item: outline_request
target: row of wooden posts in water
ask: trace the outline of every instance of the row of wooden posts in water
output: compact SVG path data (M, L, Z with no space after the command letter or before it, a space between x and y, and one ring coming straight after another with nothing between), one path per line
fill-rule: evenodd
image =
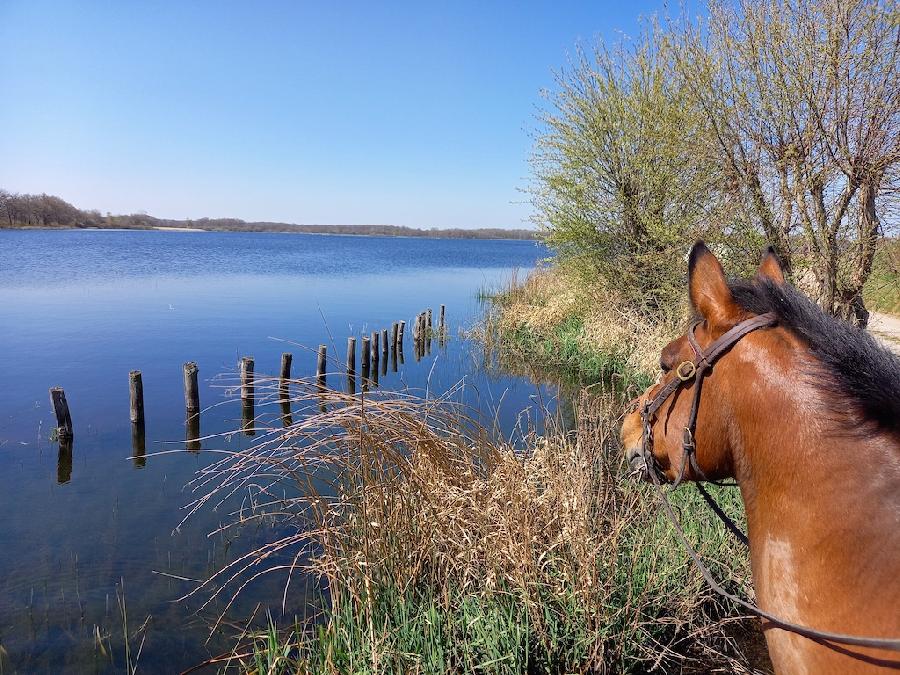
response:
M406 330L406 320L392 323L390 331L383 329L361 338L360 358L362 389L366 391L372 386L378 386L379 364L382 376L387 374L389 356L393 371L397 373L397 363L404 364L403 341ZM62 387L52 387L49 392L57 424L57 438L60 445L59 482L67 482L71 473L71 451L74 434L72 420L65 393ZM200 450L199 430L200 404L198 376L199 370L195 361L183 364L183 379L186 414L186 449L192 451ZM142 373L137 369L129 373L130 397L130 420L132 424L132 443L135 462L143 467L145 451L145 430ZM253 357L245 356L240 359L240 396L242 403L242 431L248 435L254 435L254 373L255 363ZM417 315L412 330L416 362L431 352L433 336L432 312L430 308ZM287 395L291 378L292 354L286 351L281 358L280 382L282 418L286 426L291 424L290 401ZM348 337L347 344L346 369L348 393L355 394L357 377L356 358L356 337ZM323 344L317 348L316 386L324 390L327 386L327 347ZM437 336L442 346L446 337L445 305L440 305ZM67 462L63 453L68 453Z

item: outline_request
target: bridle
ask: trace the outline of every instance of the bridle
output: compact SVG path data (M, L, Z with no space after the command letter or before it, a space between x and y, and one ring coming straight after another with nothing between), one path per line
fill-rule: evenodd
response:
M900 639L866 637L822 631L781 619L727 591L717 582L689 542L662 487L667 480L652 451L653 443L652 427L658 411L675 392L693 380L695 385L692 406L682 437L682 459L679 472L670 489L675 489L684 479L686 468L689 462L696 481L695 485L716 514L743 543L749 546L747 538L714 501L699 481L711 482L697 464L695 434L703 381L717 359L746 335L758 329L773 326L778 322L775 313L765 313L745 320L737 324L704 349L700 347L695 335L695 329L702 321L695 321L687 332L687 337L695 356L693 360L681 362L674 370L675 377L661 387L657 393L643 404L640 410L642 426L642 453L647 473L656 488L657 495L681 543L706 581L715 592L776 627L808 638L820 643L856 646L894 651L900 651Z
M676 488L683 480L688 462L697 480L708 480L696 461L695 434L703 381L717 359L742 338L754 330L774 325L778 321L775 313L766 313L745 320L737 324L714 341L705 349L700 347L695 335L695 329L702 321L695 321L687 331L687 338L695 356L694 360L684 361L674 369L674 377L653 396L644 403L640 411L642 424L642 454L648 472L655 473L657 478L662 477L662 472L652 452L653 444L652 428L657 412L675 392L693 380L695 384L693 400L687 424L684 428L682 438L682 461L678 475L673 483L672 489Z

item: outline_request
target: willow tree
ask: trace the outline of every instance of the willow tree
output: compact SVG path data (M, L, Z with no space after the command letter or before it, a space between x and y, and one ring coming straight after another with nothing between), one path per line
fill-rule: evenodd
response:
M718 207L710 172L692 156L705 126L705 119L691 104L691 92L672 73L673 53L667 36L654 27L633 42L623 42L611 48L601 44L592 50L580 49L567 68L558 75L556 91L550 94L532 159L533 179L531 192L538 225L542 226L547 243L558 252L561 262L607 282L621 300L656 310L665 307L669 298L683 295L685 254L694 239L708 231L709 211Z
M900 12L893 2L829 0L745 0L735 3L712 4L706 26L683 26L676 53L677 77L690 89L693 106L705 116L706 134L695 135L697 159L719 172L721 196L730 201L745 227L762 231L794 272L795 278L809 289L824 310L864 324L868 316L861 293L869 274L883 222L892 222L900 160L900 82L897 63L900 52Z

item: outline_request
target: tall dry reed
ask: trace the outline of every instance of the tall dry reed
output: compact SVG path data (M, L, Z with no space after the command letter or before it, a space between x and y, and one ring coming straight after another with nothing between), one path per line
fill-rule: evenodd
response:
M330 603L314 632L298 627L280 672L560 672L570 670L613 672L682 663L731 647L721 627L727 609L717 605L672 539L668 524L656 514L650 493L625 475L615 430L621 402L614 393L584 392L576 403L575 426L511 442L493 437L473 412L453 401L454 391L441 398L424 398L405 391L350 395L297 380L290 389L294 423L279 429L276 415L262 414L258 420L259 440L248 451L230 453L197 476L193 509L214 505L238 492L250 495L233 520L238 525L259 518L276 519L288 533L231 563L194 592L207 598L234 596L261 573L313 574L326 581ZM720 532L701 521L690 520L688 530L702 550L721 560L738 551ZM264 394L260 410L275 409L282 394L274 383L257 385ZM736 556L727 572L739 581L746 575L745 559ZM682 503L688 516L698 506L689 499Z

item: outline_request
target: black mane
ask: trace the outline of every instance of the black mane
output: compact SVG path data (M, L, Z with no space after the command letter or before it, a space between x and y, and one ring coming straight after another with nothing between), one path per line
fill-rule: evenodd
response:
M789 283L779 284L759 278L753 282L737 281L730 284L732 295L739 306L748 312L755 314L774 312L782 325L804 340L813 354L823 367L826 377L817 377L816 382L827 389L839 400L849 400L864 422L868 422L887 432L900 433L900 359L879 343L871 334L844 321L828 315Z

